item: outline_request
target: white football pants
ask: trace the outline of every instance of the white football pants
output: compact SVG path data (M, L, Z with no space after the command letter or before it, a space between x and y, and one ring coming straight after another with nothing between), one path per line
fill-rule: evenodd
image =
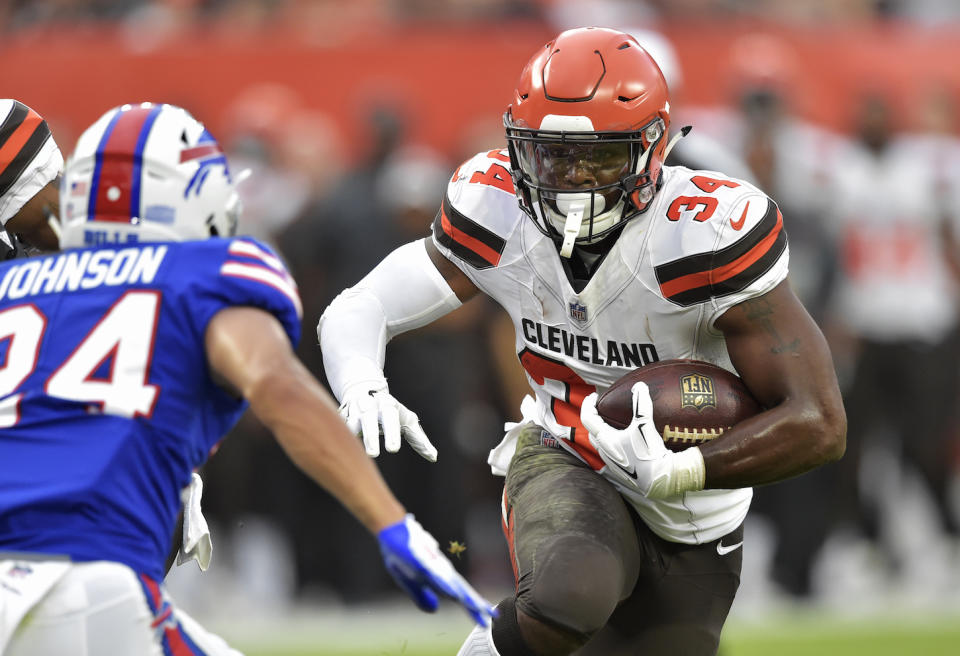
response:
M5 656L48 656L66 654L73 656L243 656L218 637L208 632L183 612L175 608L161 586L146 577L140 577L126 566L112 562L72 563L65 561L0 560L0 652Z

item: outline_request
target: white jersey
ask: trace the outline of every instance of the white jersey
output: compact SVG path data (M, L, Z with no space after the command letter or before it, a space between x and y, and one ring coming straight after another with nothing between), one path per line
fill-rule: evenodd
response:
M566 449L603 474L603 465L579 419L581 401L592 391L602 391L628 371L666 358L696 358L733 370L722 335L713 324L731 306L767 292L787 277L788 252L782 218L774 202L749 183L711 172L664 166L663 184L646 213L630 221L582 291L575 292L555 244L521 211L512 187L506 151L490 151L469 159L454 175L432 230L435 243L476 285L508 311L516 329L516 349L537 401L523 406L524 421L534 421L555 436ZM627 497L652 530L667 540L699 544L720 538L742 523L752 498L752 489L694 491L666 500L649 500L638 494ZM509 434L506 443L495 449L492 464L510 454Z
M835 171L828 224L835 232L841 255L841 274L834 300L834 315L854 334L884 343L912 341L937 345L958 322L957 283L943 255L942 222L947 215L955 221L959 190L960 146L953 140L917 135L907 135L895 140L879 154L862 147L850 150Z

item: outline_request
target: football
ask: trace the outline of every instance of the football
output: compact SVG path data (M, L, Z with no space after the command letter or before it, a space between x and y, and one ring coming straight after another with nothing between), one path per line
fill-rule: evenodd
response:
M761 411L761 407L738 375L710 363L685 358L661 361L633 370L616 381L598 397L596 408L601 417L609 424L617 428L625 428L632 420L632 385L637 382L647 383L653 404L653 420L668 449L677 451L702 444L718 437L731 427Z

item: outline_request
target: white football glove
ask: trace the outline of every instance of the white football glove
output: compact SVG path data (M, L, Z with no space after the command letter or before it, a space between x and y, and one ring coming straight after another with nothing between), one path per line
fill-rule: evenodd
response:
M704 461L699 449L693 447L677 453L667 449L653 422L652 401L646 384L638 381L631 389L633 397L633 419L625 429L617 429L605 423L596 409L597 394L593 393L585 398L581 407L581 422L589 432L589 439L606 465L604 472L614 483L630 491L635 491L650 499L660 499L681 494L687 491L703 489L705 474Z
M497 612L494 606L475 591L472 587L456 570L451 562L439 549L437 541L421 527L411 514L407 514L404 520L380 530L378 537L385 566L397 583L415 602L423 611L434 612L438 606L438 594L459 602L477 624L487 627Z
M428 461L433 462L437 461L437 450L427 437L420 424L418 416L396 400L389 392L385 381L365 381L348 386L344 391L339 413L351 431L362 436L366 453L373 458L380 455L380 437L382 433L386 452L396 453L401 445L401 437L407 441L414 450Z

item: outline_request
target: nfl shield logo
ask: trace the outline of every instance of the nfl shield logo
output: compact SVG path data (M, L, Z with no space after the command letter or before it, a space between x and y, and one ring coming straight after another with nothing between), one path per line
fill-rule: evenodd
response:
M681 408L692 408L700 412L706 408L717 408L717 400L713 380L708 376L694 373L682 376L680 380L681 388Z
M571 301L569 304L569 310L571 318L578 323L585 323L587 320L587 308L582 304L577 301Z

